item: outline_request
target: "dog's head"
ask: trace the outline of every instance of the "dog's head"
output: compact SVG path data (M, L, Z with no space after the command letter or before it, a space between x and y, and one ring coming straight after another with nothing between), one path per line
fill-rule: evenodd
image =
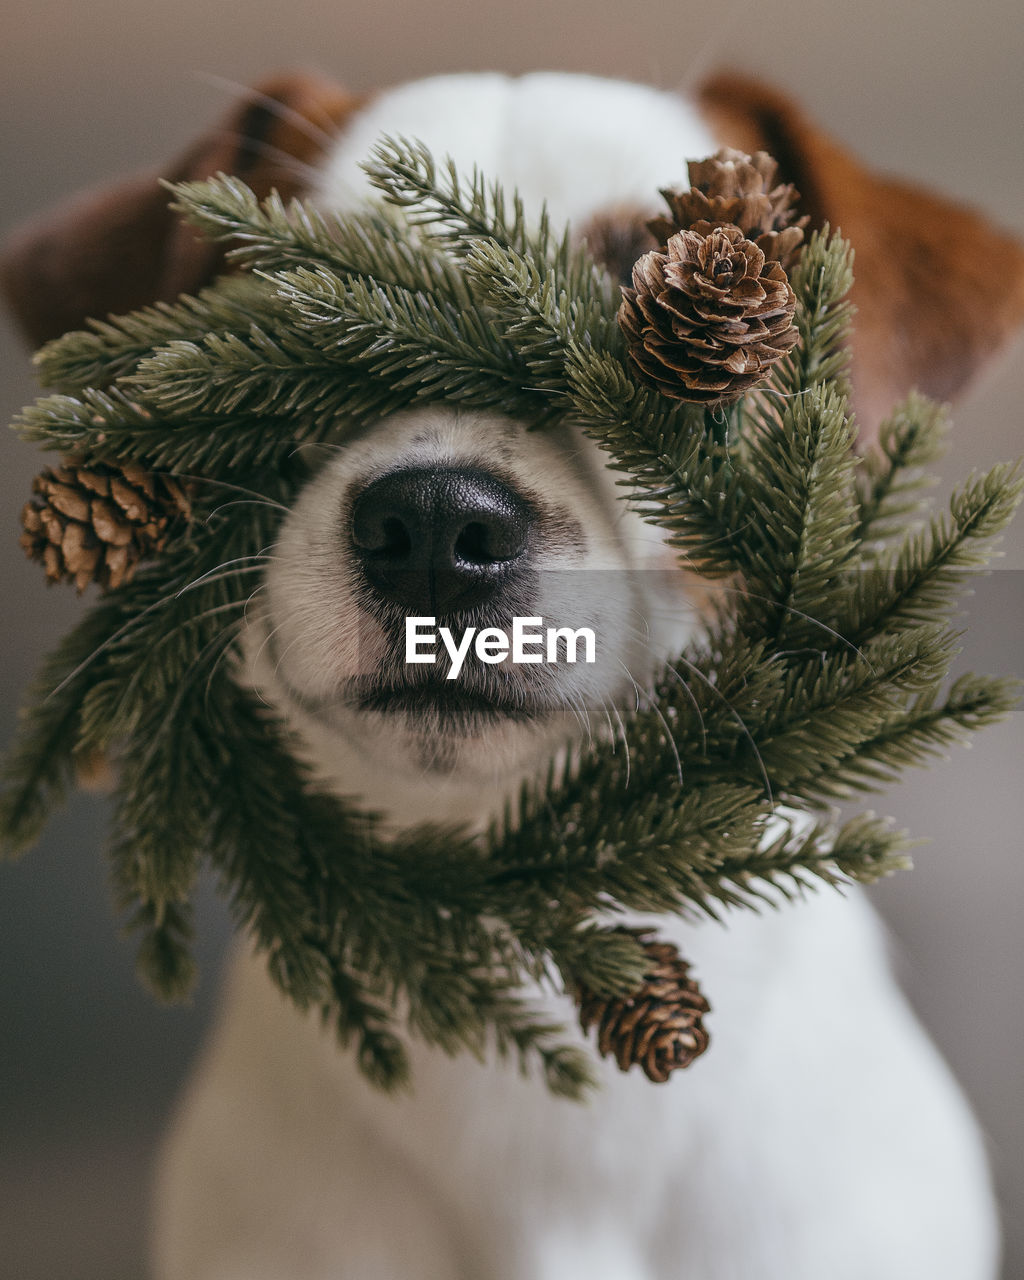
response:
M482 791L546 758L569 733L614 724L618 707L641 692L658 659L681 647L691 615L659 537L616 497L615 483L594 447L564 430L529 431L520 423L436 404L388 419L339 447L310 450L310 478L284 523L245 644L247 676L290 718L317 766L335 787L380 799L394 795L394 775L405 774L408 813L423 818L460 808L479 811ZM520 191L530 209L546 200L556 221L568 220L620 271L643 250L643 216L656 212L658 187L679 183L690 157L726 144L771 151L801 192L812 223L839 226L855 245L860 319L854 357L855 396L863 433L870 436L884 408L913 386L944 399L958 390L1024 314L1024 251L976 216L935 197L871 176L813 127L784 99L746 81L722 76L704 87L697 106L639 87L566 76L472 76L428 81L361 102L308 77L286 77L265 87L164 175L177 179L234 171L263 195L273 187L345 207L368 194L358 165L381 132L414 135L467 170L473 164ZM97 316L198 289L222 266L217 253L174 222L154 173L79 200L13 240L4 266L7 290L31 337L40 341ZM532 637L514 664L501 648L515 643L516 618ZM586 661L587 631L594 635L594 662Z
M657 660L681 646L688 609L669 589L673 579L659 536L616 498L614 483L596 448L563 427L532 432L510 419L434 406L397 415L337 451L327 450L286 518L267 573L264 610L248 633L249 677L316 742L316 760L356 749L373 771L404 775L408 784L429 773L432 790L499 785L576 732L595 732L614 722L618 707L641 694Z

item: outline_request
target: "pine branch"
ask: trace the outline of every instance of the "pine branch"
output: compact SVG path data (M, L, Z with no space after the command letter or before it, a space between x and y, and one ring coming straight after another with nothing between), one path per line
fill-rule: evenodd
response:
M297 418L314 438L339 437L348 429L404 408L415 398L413 391L391 388L368 370L355 370L326 355L317 344L279 323L274 337L254 327L245 339L236 334L208 335L202 343L171 342L144 360L130 382L142 401L179 422L193 414L230 418L234 415L264 419L263 430L268 437L279 436Z
M277 421L277 430L269 430L266 418L186 412L180 417L152 411L115 386L105 391L86 389L77 397L61 395L43 397L21 412L13 425L26 439L81 460L120 463L138 461L151 470L180 474L205 474L211 478L234 478L251 470L283 467L298 443L317 442L336 428L337 424L283 415ZM356 389L356 395L365 394L365 386Z
M740 742L733 766L740 776L758 777L768 774L776 793L815 805L821 793L817 786L823 774L836 783L844 778L844 768L852 752L881 730L892 710L908 692L928 690L941 680L956 652L955 636L934 627L921 627L898 636L877 640L854 655L830 654L826 663L790 672L774 712L765 718L752 742Z
M331 924L319 915L317 882L322 870L303 828L300 811L281 804L281 795L299 796L309 783L308 775L280 745L272 720L256 705L253 697L223 677L215 681L207 698L207 735L210 745L209 775L213 781L209 843L211 861L230 890L234 915L268 957L269 975L300 1008L323 1004L331 991L331 969L326 962L325 931ZM244 772L227 751L234 737L250 743ZM346 823L339 822L336 847L345 848Z
M779 898L790 902L822 884L838 888L850 881L871 883L910 866L905 854L911 843L905 832L895 829L890 822L867 813L850 820L837 831L832 817L809 825L805 822L784 822L782 831L772 839L763 841L755 854L722 868L723 876L733 881L741 891L775 906Z
M36 842L51 812L62 803L74 779L76 746L82 705L91 680L88 661L109 635L117 606L90 611L45 660L26 697L17 734L4 759L0 795L0 851L5 857L18 855Z
M126 927L128 935L142 934L137 963L138 976L156 999L172 1003L180 1003L188 999L194 989L198 973L192 950L195 935L191 903L159 903L146 902L139 905Z
M495 308L501 328L525 361L532 385L551 395L556 409L570 403L570 419L610 455L611 465L629 474L637 511L669 532L671 543L706 576L728 574L736 570L734 530L742 522L740 482L731 469L727 451L712 445L703 448L703 416L691 406L676 405L637 383L628 375L622 362L623 338L613 315L607 277L595 267L584 252L541 267L517 251L487 240L468 249L466 267L476 289Z
M727 855L737 855L755 841L753 831L765 799L759 788L733 782L713 783L696 790L666 792L666 769L656 762L672 755L667 742L636 732L628 780L623 766L603 753L586 753L566 776L523 798L514 821L492 835L487 857L497 866L495 885L514 886L516 895L537 895L537 905L555 900L585 912L613 903L621 910L647 912L700 910L715 916L717 903L731 905L736 897L723 883L717 868ZM660 790L650 789L648 772L658 775Z
M253 277L225 276L195 297L183 296L175 305L163 302L108 320L88 319L86 329L70 332L44 346L34 357L41 385L73 396L89 388L102 390L131 372L155 348L174 341L200 341L209 333L224 330L244 330L272 304L272 291L267 283Z
M949 422L946 410L915 391L881 424L878 442L864 456L858 470L857 483L860 506L860 522L856 537L859 542L884 542L897 533L905 534L909 520L921 507L921 490L934 482L920 470L940 460L946 451Z
M281 295L302 320L311 339L332 359L361 365L366 372L398 388L413 387L418 397L434 397L502 410L532 420L549 409L543 397L531 389L528 371L513 349L495 334L489 317L473 306L451 307L418 293L389 286L369 285L356 278L346 282L326 272L301 269L278 276Z
M492 240L502 246L544 262L551 254L554 247L546 208L539 211L534 228L530 228L522 202L516 192L511 198L511 209L500 183L489 183L475 167L467 180L459 174L453 162L448 160L440 175L433 156L422 144L403 138L384 138L377 144L363 168L372 183L389 203L401 209L412 226L429 225L457 256L474 248L481 240Z
M369 1081L384 1090L396 1092L407 1087L410 1079L410 1070L407 1051L392 1027L392 1018L388 1012L368 996L360 982L349 972L335 966L331 975L331 999L320 1007L323 1021L332 1024L340 1046L346 1049L353 1039L358 1040L357 1057L360 1068Z
M847 416L845 398L832 385L791 398L776 421L765 422L750 443L747 460L749 502L753 515L755 551L745 569L750 593L742 605L743 625L772 636L780 649L808 646L821 648L831 643L836 581L856 563L858 551L854 538L858 517L853 488L852 426Z
M471 301L460 270L429 237L418 234L386 207L365 207L340 215L295 199L286 205L275 191L261 203L240 180L220 176L202 181L168 186L176 197L175 207L211 238L234 243L227 255L230 261L267 276L301 267L319 268L344 277L357 276L376 283L430 294L457 306Z
M143 569L134 581L98 602L47 659L29 693L19 732L5 760L3 796L0 800L0 846L15 853L35 841L49 812L59 805L73 777L76 758L105 749L136 731L141 708L164 703L195 664L195 653L187 648L190 637L201 653L232 616L227 612L234 603L238 617L254 586L252 576L243 573L209 582L205 577L225 560L251 555L251 547L265 545L280 513L275 506L256 501L236 510L226 537L223 520L204 517L202 500L197 501L197 530L206 529L205 547L191 533L168 547L162 559ZM282 477L266 485L270 504L281 493ZM203 591L182 590L195 580L203 580ZM201 633L191 629L205 620L208 630Z
M537 386L565 392L565 361L572 345L581 344L599 351L622 355L623 338L614 317L615 298L608 274L594 262L585 246L571 247L567 238L553 261L541 263L491 239L472 242L466 251L465 268L468 283L494 313L498 325L526 361Z
M571 418L609 452L617 468L643 476L649 472L663 482L667 442L686 436L686 453L691 452L698 414L638 385L626 372L622 362L623 339L613 314L607 276L598 270L582 248L569 257L561 254L556 264L541 264L509 247L487 239L468 246L465 269L474 289L494 311L496 323L522 360L532 384L554 397L568 398L572 406ZM668 462L669 477L675 476L675 462Z
M365 1010L380 1022L382 1006L392 1007L399 999L408 1006L408 1025L420 1036L450 1053L466 1049L482 1057L492 1034L499 1055L514 1053L525 1071L536 1061L553 1090L575 1097L591 1082L585 1060L575 1048L557 1042L564 1029L535 1013L516 991L524 978L516 949L505 944L501 930L483 923L478 899L471 886L467 904L465 883L443 890L431 879L420 896L414 870L450 850L451 837L434 837L431 848L405 853L377 840L363 820L339 832L338 804L313 795L301 803L300 823L309 865L318 868L309 896L315 901L324 957L331 972L348 992L358 973L358 989L379 994L380 1005L360 1004L358 1033L365 1038ZM331 1017L340 1017L339 1030L344 1038L354 1033L351 997L341 1010L325 1007ZM459 855L463 867L479 852L463 839ZM337 858L338 839L349 848L345 859Z
M930 621L948 612L963 589L966 573L982 569L990 556L990 543L1006 528L1024 494L1024 476L1020 464L999 464L983 475L974 476L951 496L949 517L934 518L923 532L909 535L893 556L880 557L868 572L859 574L845 614L837 625L854 644L882 633L895 633Z
M552 940L550 949L566 989L585 987L597 994L607 997L625 997L638 989L649 961L636 934L620 928L599 925L593 921L566 930L563 935Z
M877 791L896 783L907 768L924 766L946 756L950 747L966 743L971 733L1003 720L1020 705L1021 683L1015 680L967 675L958 679L944 697L937 686L926 690L913 699L905 709L898 709L885 718L876 733L852 745L841 762L821 763L813 780L813 792L826 799L847 799L855 793ZM807 789L808 779L800 785Z
M783 398L804 395L828 384L839 398L848 399L849 332L854 310L846 299L853 282L853 254L848 243L826 226L812 235L790 275L790 283L798 300L795 320L800 338L798 344L777 366L772 379L772 390L765 395L781 394Z

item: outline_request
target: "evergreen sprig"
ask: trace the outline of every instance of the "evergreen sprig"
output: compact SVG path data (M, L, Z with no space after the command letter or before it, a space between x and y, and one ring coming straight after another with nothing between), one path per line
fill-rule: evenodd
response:
M860 517L857 539L861 545L882 542L907 531L912 518L922 507L922 491L932 482L924 468L940 460L946 450L949 422L944 408L913 392L880 426L878 442L863 457L857 476Z
M29 847L73 780L78 761L105 750L119 766L110 856L117 902L138 942L141 975L163 997L181 999L193 982L191 898L200 864L209 861L281 988L301 1007L319 1008L374 1082L395 1087L409 1074L402 1027L447 1051L498 1052L540 1072L553 1091L577 1096L592 1078L586 1055L523 994L524 982L618 996L634 989L646 963L635 934L617 925L623 912L709 914L791 898L816 885L873 880L905 864L906 835L866 814L837 827L832 801L884 785L1011 710L1018 693L1012 682L970 675L945 686L956 643L947 622L965 571L979 567L1021 497L1020 474L1000 466L955 493L949 514L907 531L907 518L921 509L922 470L940 450L945 422L938 408L913 395L887 421L878 447L858 459L847 401L850 253L834 235L814 235L792 276L800 341L764 386L725 410L676 403L637 382L626 363L613 284L584 249L476 172L467 180L417 145L386 139L366 168L386 203L339 216L272 196L262 203L236 178L175 186L177 206L245 269L198 295L98 323L48 345L36 359L49 394L21 413L17 428L49 449L115 465L132 460L189 480L195 518L136 577L100 599L43 666L3 776L0 839L8 853ZM308 474L295 445L330 440L423 400L490 408L533 428L557 422L589 435L623 477L625 498L664 533L683 565L724 582L704 629L654 679L624 723L629 756L604 740L576 744L482 836L430 825L386 837L374 817L317 789L274 715L233 678L237 636L258 596L282 517Z

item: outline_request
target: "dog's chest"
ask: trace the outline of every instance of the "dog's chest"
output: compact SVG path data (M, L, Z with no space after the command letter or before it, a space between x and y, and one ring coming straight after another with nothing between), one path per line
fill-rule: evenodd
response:
M976 1138L945 1070L917 1031L886 971L876 924L863 900L824 893L806 904L762 917L740 912L726 928L662 923L663 933L678 936L715 995L712 1049L695 1067L661 1087L603 1063L600 1092L585 1106L549 1097L540 1080L520 1078L513 1063L481 1063L412 1044L413 1087L397 1098L375 1092L316 1020L300 1016L268 983L261 958L238 957L223 1021L170 1149L164 1180L163 1213L194 1223L215 1186L228 1225L213 1233L220 1248L236 1212L245 1225L244 1247L271 1259L297 1229L328 1258L388 1257L391 1271L339 1270L340 1277L408 1276L417 1280L729 1280L754 1275L772 1280L821 1280L821 1276L881 1280L981 1280L993 1230ZM928 1233L944 1219L951 1222L956 1244L932 1243ZM570 1002L559 998L546 1011L572 1018ZM263 1218L252 1209L270 1196L275 1212ZM864 1240L849 1238L854 1219L867 1226ZM865 1082L885 1079L881 1093Z

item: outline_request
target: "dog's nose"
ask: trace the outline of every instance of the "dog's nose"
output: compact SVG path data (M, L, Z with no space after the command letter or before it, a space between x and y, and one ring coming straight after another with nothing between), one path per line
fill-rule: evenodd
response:
M429 467L399 469L370 482L356 497L352 509L351 535L354 549L367 582L378 595L418 614L435 615L463 610L485 603L525 560L532 526L532 507L519 495L491 474L473 468Z

